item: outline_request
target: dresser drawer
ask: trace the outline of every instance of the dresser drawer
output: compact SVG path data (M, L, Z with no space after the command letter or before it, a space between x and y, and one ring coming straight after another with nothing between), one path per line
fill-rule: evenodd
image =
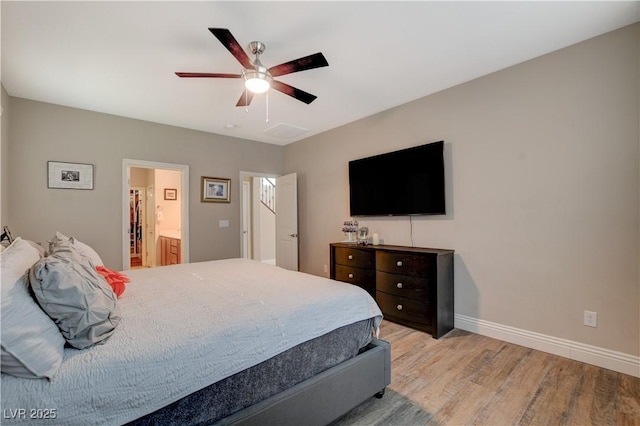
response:
M335 249L335 263L341 265L354 266L362 268L373 268L375 258L374 257L374 252L366 250L337 247Z
M381 271L405 275L422 276L427 277L433 271L435 271L434 256L428 255L416 255L408 253L388 252L378 251L376 254L376 269Z
M375 275L373 270L369 270L346 266L340 265L336 265L335 274L335 279L340 281L347 282L353 284L360 284L373 283L375 286Z
M432 326L431 304L425 302L400 296L393 295L378 291L376 294L376 300L384 315L392 318L396 318L409 321L427 326Z
M429 282L428 278L389 273L381 271L376 271L376 280L377 290L387 293L412 298L416 298L422 301L428 301L429 297L428 286Z
M375 298L376 287L375 278L375 272L369 268L369 270L346 266L340 265L336 265L335 270L335 279L344 282L356 285L368 291L371 296Z

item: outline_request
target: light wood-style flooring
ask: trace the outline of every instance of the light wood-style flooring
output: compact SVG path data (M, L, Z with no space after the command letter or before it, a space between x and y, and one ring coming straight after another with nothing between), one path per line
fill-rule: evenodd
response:
M372 398L336 422L333 426L362 425L604 425L640 425L640 378L634 377L457 329L437 340L427 334L384 320L379 336L392 344L392 380L383 399Z

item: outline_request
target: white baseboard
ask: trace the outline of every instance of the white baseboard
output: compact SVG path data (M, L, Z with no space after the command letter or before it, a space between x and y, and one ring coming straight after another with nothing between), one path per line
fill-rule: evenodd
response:
M499 324L459 314L454 314L454 327L460 329L538 350L626 374L636 377L640 377L640 356L637 356L572 341Z

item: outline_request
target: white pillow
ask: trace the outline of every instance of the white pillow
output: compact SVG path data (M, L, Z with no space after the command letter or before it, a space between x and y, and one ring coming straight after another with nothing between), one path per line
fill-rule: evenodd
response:
M17 237L9 247L0 254L1 292L1 367L2 373L29 378L53 378L61 363L65 341L55 324L39 306L29 292L28 271L41 257L39 251L29 242Z
M104 263L98 254L93 248L74 237L67 237L63 234L57 231L54 240L58 239L62 241L67 241L71 242L75 249L82 255L88 258L94 267L100 266L104 266Z

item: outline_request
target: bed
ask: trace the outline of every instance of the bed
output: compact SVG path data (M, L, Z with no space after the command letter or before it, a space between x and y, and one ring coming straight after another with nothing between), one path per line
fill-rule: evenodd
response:
M376 394L380 396L390 381L390 347L376 337L382 315L374 300L358 287L245 259L222 260L125 271L130 282L117 302L117 325L106 340L81 350L67 346L63 349L61 362L52 378L29 379L2 373L2 424L40 423L52 425L132 424L136 425L167 424L327 424Z

